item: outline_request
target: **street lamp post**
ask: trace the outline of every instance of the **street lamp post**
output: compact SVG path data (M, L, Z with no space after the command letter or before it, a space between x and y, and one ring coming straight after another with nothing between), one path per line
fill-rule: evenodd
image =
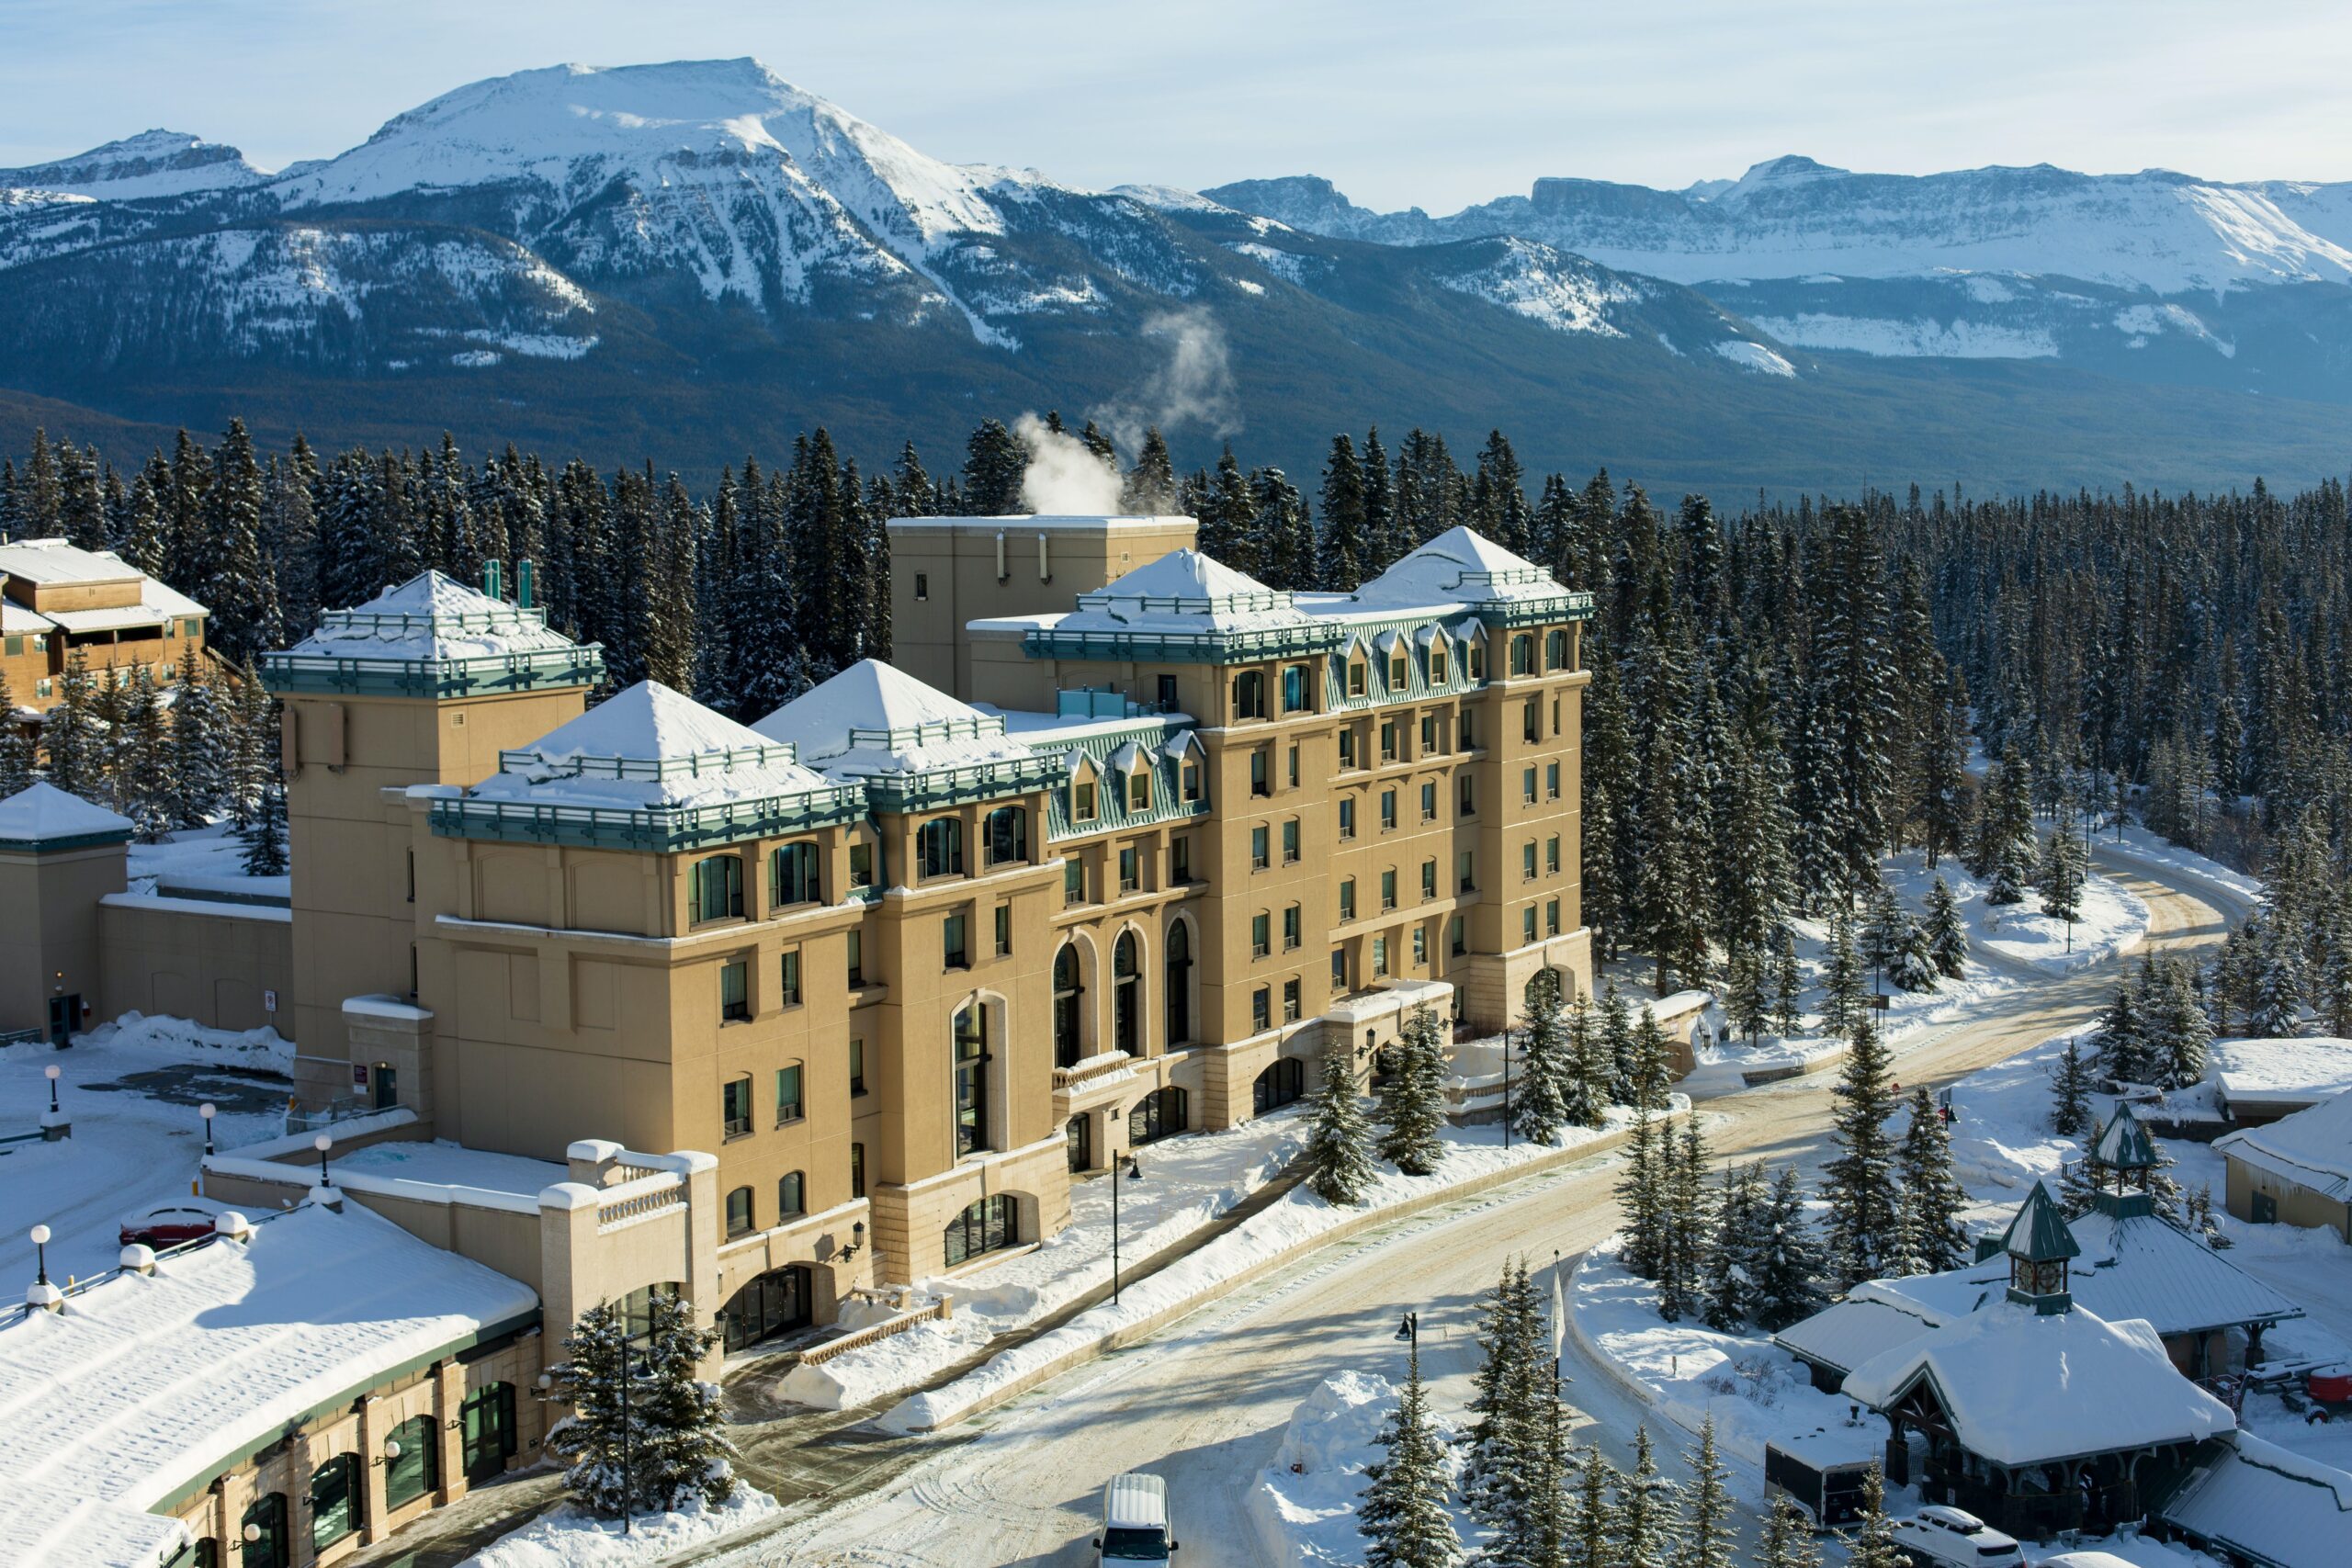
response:
M1413 1354L1418 1355L1418 1311L1408 1311L1402 1316L1395 1336L1397 1340L1410 1343Z
M30 1228L29 1237L37 1247L37 1284L43 1287L49 1284L45 1264L45 1247L51 1235L51 1229L46 1224L38 1224Z
M209 1157L215 1153L213 1135L213 1123L217 1111L217 1105L208 1101L200 1105L199 1113L203 1125L205 1144L205 1155Z
M330 1186L328 1161L328 1152L332 1145L332 1139L327 1134L320 1133L312 1139L312 1145L319 1155L321 1169L320 1187L324 1188Z
M633 1536L633 1471L629 1399L629 1339L627 1322L623 1321L620 1343L619 1407L622 1431L622 1480L624 1536Z
M1140 1181L1142 1178L1139 1162L1131 1155L1114 1157L1111 1169L1114 1220L1113 1229L1114 1299L1114 1306L1119 1303L1121 1291L1120 1235L1120 1181L1123 1166L1131 1179Z
M50 1094L50 1111L53 1118L60 1111L59 1093L60 1068L52 1063L44 1069Z

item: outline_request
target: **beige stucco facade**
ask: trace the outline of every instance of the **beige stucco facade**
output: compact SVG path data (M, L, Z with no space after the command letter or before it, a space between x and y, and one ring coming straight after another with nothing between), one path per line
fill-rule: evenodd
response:
M96 1014L108 970L101 949L102 898L124 890L127 827L123 830L61 841L0 843L0 1033L38 1030L47 1036L60 1012L69 1029L81 1029Z

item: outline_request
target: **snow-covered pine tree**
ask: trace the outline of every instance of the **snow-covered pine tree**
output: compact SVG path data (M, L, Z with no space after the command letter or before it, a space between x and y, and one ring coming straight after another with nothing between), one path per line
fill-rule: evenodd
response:
M1864 999L1868 993L1867 980L1857 947L1851 916L1842 904L1834 913L1824 986L1823 1028L1832 1035L1849 1035L1859 1031L1870 1014Z
M1802 984L1792 927L1783 921L1774 931L1771 972L1772 994L1772 1022L1775 1032L1782 1037L1797 1035L1803 1024L1801 1006Z
M1724 1168L1711 1246L1706 1250L1702 1280L1702 1314L1709 1326L1728 1334L1747 1324L1753 1309L1754 1281L1760 1274L1760 1250L1769 1201L1760 1164Z
M1429 1417L1416 1345L1408 1353L1408 1377L1397 1404L1385 1422L1377 1440L1385 1457L1364 1470L1369 1482L1356 1510L1359 1532L1369 1540L1364 1556L1365 1568L1449 1568L1460 1556L1461 1545L1445 1503L1449 1488L1441 1444Z
M2164 963L2154 1006L2154 1033L2164 1041L2165 1057L2160 1066L2161 1080L2169 1088L2185 1089L2202 1080L2213 1030L2198 990L2193 964L2186 959L2169 959Z
M1725 1012L1735 1031L1753 1043L1767 1029L1770 1001L1767 993L1765 963L1762 954L1753 947L1744 945L1733 948L1727 959L1723 998Z
M1577 1568L1616 1568L1611 1495L1622 1479L1597 1444L1585 1449L1577 1465L1571 1497L1566 1562Z
M1773 1185L1759 1235L1753 1293L1752 1320L1769 1332L1775 1332L1811 1314L1822 1303L1829 1262L1807 1216L1793 1168L1782 1168Z
M47 755L46 778L54 787L87 800L96 800L105 792L106 781L101 730L94 708L94 692L85 648L75 645L69 653L65 669L61 678L57 700L44 717L40 740Z
M1669 1106L1672 1077L1671 1050L1665 1032L1649 1006L1645 1005L1634 1029L1631 1050L1633 1088L1635 1102L1654 1111L1664 1111Z
M33 783L38 747L30 728L17 716L17 706L4 671L0 671L0 800L12 796Z
M1888 981L1900 990L1914 993L1933 991L1939 988L1939 972L1931 958L1928 941L1924 929L1906 913L1887 973Z
M1879 1468L1873 1465L1866 1474L1860 1524L1848 1541L1848 1568L1912 1568L1913 1555L1901 1550L1894 1535L1894 1523L1884 1511L1883 1481Z
M1568 1119L1568 1100L1577 1066L1563 1014L1556 972L1547 967L1537 971L1526 987L1524 1021L1519 1031L1519 1075L1510 1106L1513 1131L1530 1142L1544 1145L1555 1144Z
M1618 1478L1611 1512L1614 1559L1621 1568L1669 1568L1682 1544L1684 1530L1681 1485L1657 1470L1652 1440L1645 1425L1637 1426L1634 1468Z
M1363 473L1351 435L1343 431L1333 437L1330 453L1323 471L1319 502L1323 523L1318 568L1320 587L1333 592L1351 592L1365 579L1370 543L1365 535Z
M208 823L225 792L229 761L227 721L216 686L190 642L180 663L171 722L171 743L174 755L175 788L171 807L175 828L191 829Z
M133 822L136 840L143 844L162 843L173 826L172 804L177 793L176 773L164 709L149 666L140 665L134 671L121 722L108 739L113 757L116 809Z
M1498 1568L1566 1568L1577 1509L1571 1483L1573 1462L1566 1407L1558 1393L1557 1379L1548 1367L1540 1372L1540 1439L1527 1483L1527 1503L1515 1523L1496 1534L1481 1550L1480 1561Z
M1361 1206L1377 1173L1369 1154L1370 1129L1355 1087L1353 1055L1343 1039L1327 1047L1322 1061L1322 1080L1316 1098L1307 1140L1301 1156L1306 1184L1327 1201L1339 1206Z
M1970 1259L1970 1247L1958 1217L1969 1201L1954 1172L1948 1125L1924 1085L1915 1088L1909 1102L1910 1122L1904 1136L1900 1156L1902 1216L1900 1244L1906 1272L1936 1272L1963 1265Z
M722 1392L718 1384L701 1380L698 1368L718 1339L718 1330L695 1326L691 1306L674 1292L652 1292L644 1344L642 1383L647 1437L650 1449L646 1473L651 1501L663 1511L674 1511L696 1495L712 1507L725 1503L734 1491L733 1459L737 1450L726 1435ZM631 1388L633 1413L639 1389Z
M1706 1150L1695 1119L1685 1121L1679 1145L1671 1156L1667 1198L1668 1206L1664 1265L1660 1277L1660 1315L1672 1322L1704 1309L1703 1280L1706 1259L1715 1231L1705 1178Z
M1623 1217L1625 1240L1622 1258L1628 1271L1639 1277L1657 1280L1663 1268L1667 1224L1667 1169L1671 1156L1660 1154L1661 1128L1646 1107L1638 1107L1626 1140L1624 1170L1615 1190ZM1670 1124L1665 1134L1670 1138Z
M1754 1562L1756 1568L1821 1568L1821 1555L1812 1538L1812 1518L1785 1495L1773 1497Z
M283 786L273 782L264 786L258 807L238 836L244 848L241 864L245 875L272 876L287 874L288 868L286 804Z
M1375 1117L1381 1128L1376 1152L1406 1174L1423 1177L1433 1173L1444 1155L1440 1134L1444 1121L1442 1028L1431 1008L1423 1004L1406 1020L1396 1049L1397 1066L1381 1088Z
M1612 1075L1606 1099L1611 1103L1630 1105L1637 1102L1630 1013L1625 1000L1613 977L1603 987L1599 1019L1599 1043L1607 1058Z
M1964 978L1968 947L1965 931L1957 902L1945 880L1939 875L1934 880L1927 901L1925 932L1928 958L1938 973L1950 979Z
M1704 1419L1696 1450L1685 1451L1691 1476L1687 1485L1686 1533L1672 1563L1674 1568L1734 1568L1735 1504L1727 1484L1728 1472L1718 1453L1713 1415Z
M1900 1213L1894 1145L1884 1125L1895 1104L1890 1071L1891 1058L1875 1027L1866 1019L1855 1032L1839 1084L1833 1093L1833 1140L1839 1153L1824 1167L1822 1191L1829 1206L1832 1273L1841 1289L1877 1276L1894 1239Z
M565 1483L574 1498L601 1517L672 1511L697 1494L713 1506L727 1500L734 1484L718 1388L695 1377L695 1365L710 1342L713 1332L694 1327L690 1309L667 1292L653 1292L647 1334L630 1342L626 1319L611 1303L601 1303L583 1313L564 1345L565 1360L548 1370L553 1381L547 1398L571 1407L546 1435L545 1447L568 1462Z
M1482 1354L1468 1408L1474 1418L1467 1436L1468 1457L1461 1480L1461 1495L1471 1515L1490 1530L1514 1536L1521 1531L1531 1497L1529 1481L1540 1460L1543 1427L1539 1396L1544 1384L1541 1312L1523 1259L1506 1262L1501 1279L1483 1303L1477 1334Z
M2118 987L2113 1001L2103 1016L2096 1039L2098 1070L2107 1079L2118 1084L2144 1084L2153 1081L2146 1035L2133 987L2128 983Z
M1864 922L1858 935L1859 952L1863 962L1882 974L1891 969L1905 946L1909 918L1892 885L1880 877L1867 901Z
M240 829L246 826L260 802L265 788L276 781L277 750L275 703L259 680L247 673L232 686L233 716L231 741L232 763L229 784L231 819Z
M1567 1032L1568 1070L1563 1087L1562 1112L1568 1125L1591 1128L1603 1126L1614 1077L1612 1066L1602 1048L1589 996L1579 994L1568 1017Z
M2301 1033L2306 983L2301 932L2295 920L2275 917L2267 923L2256 976L2253 1004L2247 1024L2254 1035L2271 1038L2291 1037Z
M2090 1092L2092 1073L2076 1040L2071 1037L2052 1073L2053 1102L2051 1122L2052 1131L2066 1137L2082 1137L2091 1127Z
M552 1384L543 1399L570 1406L547 1432L544 1448L568 1463L564 1483L573 1497L598 1516L613 1518L646 1506L645 1463L639 1459L644 1417L632 1366L628 1413L623 1413L622 1388L626 1325L620 1313L608 1302L601 1302L583 1312L563 1344L564 1360L547 1369Z
M2086 870L2086 855L2071 802L2060 799L2052 831L2044 841L2035 880L2040 889L2041 912L2071 925L2081 918L2081 899Z

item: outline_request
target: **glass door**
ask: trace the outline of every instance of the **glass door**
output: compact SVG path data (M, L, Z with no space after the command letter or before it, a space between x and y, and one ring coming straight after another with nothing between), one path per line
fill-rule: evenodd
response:
M956 1015L954 1025L953 1060L956 1150L958 1156L987 1148L987 1065L989 1059L985 1007L975 1001Z

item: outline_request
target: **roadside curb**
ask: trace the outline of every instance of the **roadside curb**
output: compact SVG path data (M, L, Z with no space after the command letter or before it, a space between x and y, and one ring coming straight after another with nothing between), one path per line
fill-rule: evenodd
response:
M1629 1397L1672 1421L1672 1416L1659 1402L1649 1385L1624 1368L1586 1332L1577 1303L1579 1298L1577 1287L1597 1249L1589 1247L1577 1259L1567 1287L1567 1329L1584 1355Z
M908 1426L909 1432L937 1432L999 1407L1087 1361L1149 1337L1171 1323L1320 1247L1348 1239L1371 1228L1524 1179L1551 1174L1560 1168L1616 1148L1630 1134L1622 1128L1572 1146L1555 1150L1516 1167L1482 1173L1464 1181L1356 1214L1313 1236L1306 1238L1226 1278L1200 1288L1137 1320L1112 1327L999 1387L988 1391L928 1426ZM1688 1111L1669 1111L1661 1119L1668 1124Z

